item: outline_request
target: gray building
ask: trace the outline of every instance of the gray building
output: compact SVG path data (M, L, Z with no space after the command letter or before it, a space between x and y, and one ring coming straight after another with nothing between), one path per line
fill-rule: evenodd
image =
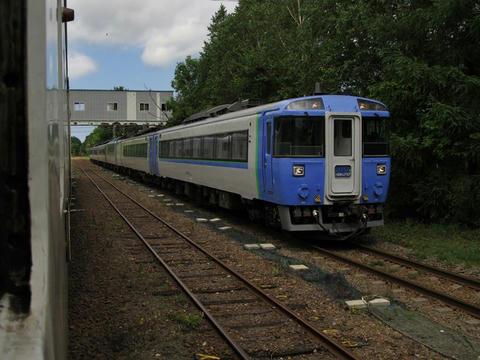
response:
M69 103L71 115L71 125L90 125L111 124L115 123L124 124L134 124L152 126L165 124L171 114L166 111L166 103L173 95L173 91L143 91L127 90L123 91L109 90L69 90Z

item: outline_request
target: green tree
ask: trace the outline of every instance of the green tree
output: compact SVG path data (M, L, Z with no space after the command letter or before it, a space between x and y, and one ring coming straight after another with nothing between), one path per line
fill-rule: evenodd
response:
M355 1L350 0L240 0L235 12L228 15L222 6L212 18L209 34L199 58L188 57L177 65L173 86L178 96L168 104L174 113L174 124L195 112L217 105L247 98L259 98L267 102L285 98L311 94L317 80L328 93L360 95L375 98L387 103L391 112L391 150L393 161L392 181L388 209L392 216L420 216L427 220L445 220L480 225L475 209L480 200L480 104L480 45L480 5L474 0L424 0L399 2L395 0Z
M72 137L71 138L71 155L74 156L78 156L82 155L81 150L81 144L82 146L81 140L74 136Z
M84 145L85 151L88 155L91 147L101 143L103 143L113 138L113 129L111 125L102 125L97 127L85 138Z

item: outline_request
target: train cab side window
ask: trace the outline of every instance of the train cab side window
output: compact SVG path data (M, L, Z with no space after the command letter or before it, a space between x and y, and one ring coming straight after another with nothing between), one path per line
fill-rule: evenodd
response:
M363 123L362 128L363 152L363 156L388 156L389 154L388 130L387 125L387 118L375 117L363 117L362 119Z
M274 157L324 157L325 131L325 118L322 116L301 116L297 117L279 117L274 120Z

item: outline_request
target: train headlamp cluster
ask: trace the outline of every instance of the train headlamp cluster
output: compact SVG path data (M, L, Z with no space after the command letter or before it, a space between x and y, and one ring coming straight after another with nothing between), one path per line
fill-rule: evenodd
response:
M294 165L293 168L293 176L297 177L301 177L305 175L305 169L304 165Z
M377 167L377 175L386 175L387 173L387 166L384 164L378 164Z

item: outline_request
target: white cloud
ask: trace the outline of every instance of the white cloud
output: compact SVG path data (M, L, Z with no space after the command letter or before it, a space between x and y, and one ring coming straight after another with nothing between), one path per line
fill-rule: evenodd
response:
M69 70L69 77L72 79L77 79L97 70L97 66L95 62L89 57L83 54L75 52L71 52L73 53L69 53L69 58L68 62Z
M212 17L222 2L229 13L237 6L237 1L227 0L223 1L201 0L144 0L140 1L122 0L70 0L68 6L75 10L75 21L69 24L69 40L72 45L80 41L107 46L136 46L143 49L142 60L149 65L160 66L165 66L183 58L187 55L194 55L200 51L207 37L208 27Z

